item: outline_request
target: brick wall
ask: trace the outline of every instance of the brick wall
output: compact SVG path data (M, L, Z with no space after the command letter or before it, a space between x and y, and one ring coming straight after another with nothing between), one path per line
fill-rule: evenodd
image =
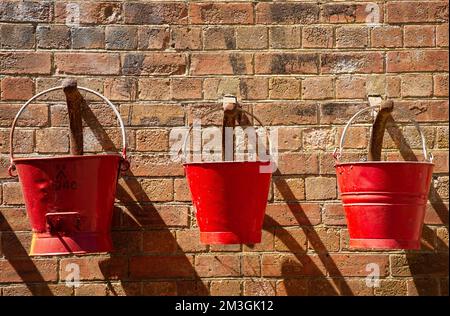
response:
M448 295L448 1L442 1L258 1L212 2L184 1L101 1L19 1L1 0L0 5L0 294L67 295L161 295L165 294L260 295ZM29 258L27 254L30 244L30 227L25 212L19 183L7 176L9 127L20 105L35 93L59 84L66 77L76 78L79 84L102 92L117 105L126 123L130 149L131 171L119 181L113 227L115 254ZM338 196L331 154L348 118L366 104L366 94L379 94L394 99L398 107L410 110L423 127L436 164L423 233L421 251L357 251L348 249L348 233ZM279 126L280 165L273 178L261 245L208 246L200 244L196 225L191 216L192 208L181 165L170 161L168 154L170 129L191 123L193 117L214 106L224 93L233 93L267 125ZM17 153L63 154L68 152L67 119L63 93L51 93L35 102L24 114L17 129L16 148ZM113 114L90 95L91 111L85 111L85 151L95 152L120 148L120 137ZM415 151L420 157L420 143L412 126L390 127L384 143L386 160L410 158ZM351 129L347 143L348 157L355 158L368 147L369 125L360 125ZM69 262L80 265L82 285L76 288L64 285ZM368 263L378 263L382 280L378 289L365 286Z

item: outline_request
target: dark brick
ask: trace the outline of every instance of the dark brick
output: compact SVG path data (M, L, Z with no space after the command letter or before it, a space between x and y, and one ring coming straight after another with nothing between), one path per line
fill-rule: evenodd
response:
M133 49L137 49L137 28L130 26L107 26L105 33L106 49L116 49L120 50Z
M3 49L13 48L18 49L29 49L34 48L35 44L34 35L35 37L35 30L34 26L30 25L14 24L6 24L4 25L0 25L0 48Z
M102 28L98 27L79 27L75 28L72 28L72 48L77 49L97 49L105 47L105 38L104 33Z
M71 34L70 30L67 26L57 25L53 25L51 26L38 26L36 33L37 40L37 44L39 48L48 48L52 49L63 48L70 48L70 34Z

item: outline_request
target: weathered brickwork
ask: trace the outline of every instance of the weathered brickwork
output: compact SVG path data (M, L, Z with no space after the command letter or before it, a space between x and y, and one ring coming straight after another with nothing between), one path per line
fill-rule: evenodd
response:
M448 1L431 0L403 1L210 1L24 1L2 0L0 4L0 295L444 295L448 295L448 170L449 166L448 95ZM8 176L9 128L20 105L34 94L61 83L67 77L76 78L79 84L103 93L116 104L126 123L131 169L119 182L113 221L113 239L116 253L81 256L28 258L31 234L19 183ZM398 107L410 111L423 128L430 148L434 155L435 169L426 213L421 251L369 251L349 249L346 223L337 188L332 152L337 145L345 123L357 110L366 106L368 94L377 94L393 99ZM202 245L181 163L171 161L169 135L171 128L186 126L197 116L214 106L228 93L233 94L266 125L279 127L279 168L273 175L261 245ZM62 92L54 92L40 98L23 113L16 130L15 148L18 155L68 154L67 115ZM92 110L85 115L85 152L119 151L120 137L113 114L93 96L86 95ZM391 160L421 157L420 141L414 128L400 116L394 116L400 122L385 134L383 158ZM369 124L361 124L350 129L345 146L347 159L359 159L368 148ZM81 287L66 287L66 266L71 263L80 265ZM380 267L381 287L366 287L366 265L376 263Z

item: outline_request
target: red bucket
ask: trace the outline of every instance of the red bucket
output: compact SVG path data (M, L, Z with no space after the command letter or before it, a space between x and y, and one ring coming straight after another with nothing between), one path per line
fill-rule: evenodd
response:
M406 249L419 249L426 204L431 182L433 166L432 162L432 156L428 154L424 145L424 157L430 162L405 162L401 161L391 162L370 161L366 162L342 163L336 163L337 180L347 220L350 239L350 248ZM369 107L358 112L348 123L342 135L339 154L341 153L346 130L352 121L360 114L374 107ZM422 139L422 143L425 144L425 139L419 127L419 132ZM340 154L334 156L339 158Z
M56 87L38 94L28 101L19 111L13 123L10 142L11 162L10 173L16 169L21 184L27 212L33 232L30 255L59 255L75 253L80 254L112 251L112 243L110 233L113 207L120 165L125 159L125 134L122 121L114 105L101 95L87 88L78 87L78 89L89 91L99 96L111 106L116 114L122 127L123 145L123 157L118 154L90 155L51 157L13 158L13 135L16 121L21 113L30 102L44 93L62 88Z
M200 239L203 244L252 244L261 242L261 233L271 178L271 173L264 173L259 169L263 166L269 166L271 162L249 161L247 162L218 162L188 163L184 164L187 179L196 211L196 216L200 230Z
M190 162L184 163L184 168L196 213L197 220L200 231L200 241L205 244L253 244L261 242L262 228L270 185L272 168L272 161L234 161L212 162ZM253 117L262 126L261 121L252 114L240 108L234 109ZM222 132L223 151L226 143L224 128ZM183 149L186 156L186 147L189 137L185 137ZM204 117L222 109L213 109L201 117ZM192 125L187 134L193 129Z

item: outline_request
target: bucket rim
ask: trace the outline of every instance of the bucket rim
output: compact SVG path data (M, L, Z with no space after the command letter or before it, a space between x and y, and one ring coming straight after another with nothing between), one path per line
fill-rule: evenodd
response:
M87 158L87 159L100 158L117 158L121 159L122 157L121 155L117 153L118 154L99 154L77 155L72 155L56 156L52 157L46 156L42 157L38 156L34 157L26 157L14 158L13 163L14 161L14 164L20 163L24 163L30 161L38 161L45 160L43 161L54 160L75 160Z
M246 164L250 163L253 164L268 164L272 161L269 160L265 161L258 160L256 161L213 161L197 162L193 162L183 163L183 166L200 165L214 165L219 164L217 165L226 164L232 164L236 165L241 164Z
M430 162L420 161L361 161L359 162L346 162L336 163L335 166L336 167L347 165L376 165L397 164L402 164L407 165L411 164L418 165L427 165L434 166L434 163Z

